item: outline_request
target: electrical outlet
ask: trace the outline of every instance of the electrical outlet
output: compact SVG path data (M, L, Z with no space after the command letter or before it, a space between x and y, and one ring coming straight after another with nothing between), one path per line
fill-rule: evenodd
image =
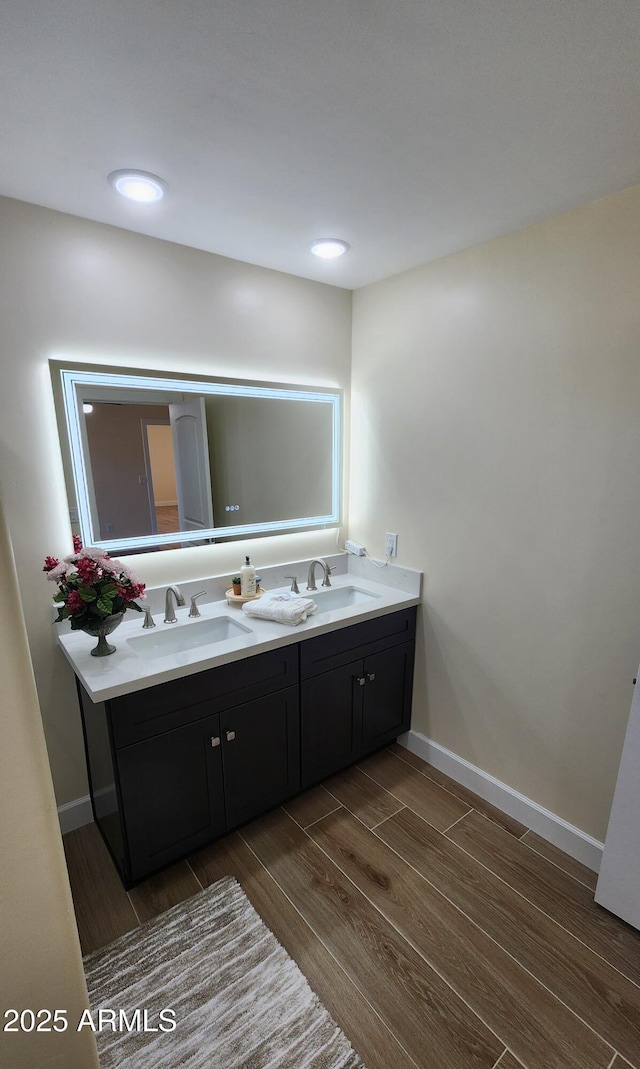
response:
M397 534L395 533L387 532L385 538L385 557L397 557Z

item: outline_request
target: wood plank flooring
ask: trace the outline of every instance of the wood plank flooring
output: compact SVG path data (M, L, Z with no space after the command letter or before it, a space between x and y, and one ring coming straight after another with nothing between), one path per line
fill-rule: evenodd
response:
M640 934L593 903L594 874L407 751L395 744L125 893L95 827L91 824L64 837L81 941L85 953L107 943L227 874L235 876L264 920L300 968L370 1069L640 1069Z
M155 510L157 526L157 532L161 534L177 532L180 530L179 514L177 505L175 506L156 506Z

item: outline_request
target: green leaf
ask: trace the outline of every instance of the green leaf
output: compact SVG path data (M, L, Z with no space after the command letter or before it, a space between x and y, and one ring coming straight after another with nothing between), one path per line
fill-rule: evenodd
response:
M113 583L107 583L101 586L101 594L109 596L112 596L116 594L118 589L117 585Z
M108 597L99 597L96 602L96 607L101 611L99 612L104 613L107 615L111 615L113 610L113 599Z
M53 601L57 603L57 602L61 602L65 600L66 595L63 592L59 591L58 593L53 596Z
M93 588L84 586L79 588L78 592L83 601L87 603L92 602L96 600L96 592Z

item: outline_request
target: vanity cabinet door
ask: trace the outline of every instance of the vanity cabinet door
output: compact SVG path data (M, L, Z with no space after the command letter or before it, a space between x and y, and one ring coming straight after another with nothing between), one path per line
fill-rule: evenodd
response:
M345 767L357 761L361 754L363 703L363 661L356 661L304 681L301 686L301 785L303 789Z
M221 728L223 767L227 828L235 827L287 799L300 790L299 715L299 688L295 686L236 707L220 714Z
M123 813L128 844L128 881L135 881L208 842L225 831L225 816L219 715L214 715L123 748L117 753Z
M363 713L362 754L368 754L389 742L410 728L414 653L413 643L407 643L365 658L363 674L365 681L363 689L364 704Z
M414 653L412 641L380 652L304 681L301 686L301 785L303 789L358 761L361 757L387 744L410 727Z

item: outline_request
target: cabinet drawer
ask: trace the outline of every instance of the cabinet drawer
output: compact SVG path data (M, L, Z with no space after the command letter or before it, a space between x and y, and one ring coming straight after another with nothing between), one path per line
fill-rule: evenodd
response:
M300 644L300 664L301 680L338 668L355 660L401 643L414 641L415 631L416 606L327 633L317 638L305 641Z
M236 706L297 683L297 651L294 645L282 649L239 660L204 672L174 680L112 700L109 704L111 714L114 745L119 748Z

